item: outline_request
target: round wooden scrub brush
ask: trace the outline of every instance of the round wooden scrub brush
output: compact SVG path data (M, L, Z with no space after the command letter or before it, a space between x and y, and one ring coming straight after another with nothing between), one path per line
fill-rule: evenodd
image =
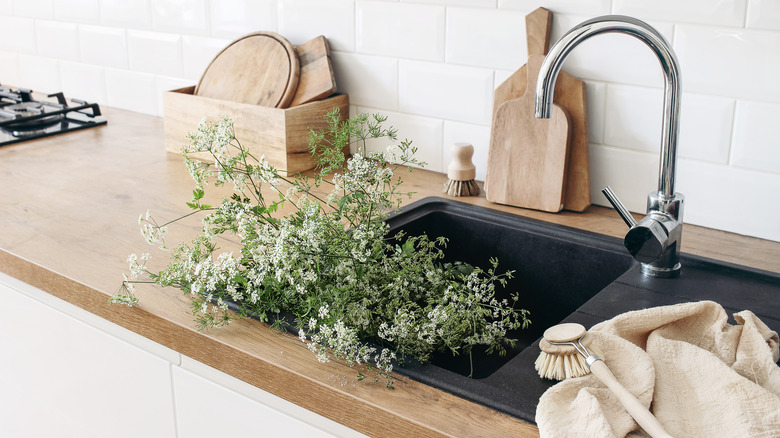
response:
M451 196L459 197L466 196L475 196L479 194L480 190L475 180L476 173L475 168L471 160L474 152L474 148L471 144L457 142L451 149L452 160L448 167L448 181L445 185L444 192Z
M612 391L626 410L645 431L652 437L671 438L657 419L644 405L618 381L601 358L591 352L583 345L582 340L587 333L583 325L573 323L564 323L549 328L544 332L540 347L542 351L534 364L541 377L549 379L560 380L572 377L579 377L591 372Z

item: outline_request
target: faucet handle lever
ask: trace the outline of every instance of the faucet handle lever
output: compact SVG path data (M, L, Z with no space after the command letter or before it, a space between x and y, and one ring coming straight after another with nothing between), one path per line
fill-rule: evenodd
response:
M637 225L637 222L630 213L611 188L612 187L606 186L602 191L602 192L610 203L628 226L631 228Z

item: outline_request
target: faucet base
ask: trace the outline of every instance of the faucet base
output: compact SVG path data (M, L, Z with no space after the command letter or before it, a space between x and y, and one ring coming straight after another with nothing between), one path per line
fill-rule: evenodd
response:
M681 265L678 261L674 266L670 268L666 267L660 267L647 263L641 264L641 271L644 275L652 277L663 278L671 278L678 277L680 273Z

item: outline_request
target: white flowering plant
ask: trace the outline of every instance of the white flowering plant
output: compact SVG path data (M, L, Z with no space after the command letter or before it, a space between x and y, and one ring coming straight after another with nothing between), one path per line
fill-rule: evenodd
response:
M130 269L112 302L135 306L134 284L151 282L180 289L190 298L199 329L221 326L238 317L251 316L281 328L286 315L291 315L300 337L322 362L334 359L375 371L374 382L383 376L392 387L392 364L410 356L426 363L436 351L470 355L474 346L484 346L489 353L503 354L516 342L507 333L529 325L528 311L517 308L517 293L509 299L496 298L497 287L505 285L513 272L497 272L497 260L490 260L490 269L443 261L446 239L392 234L385 220L412 194L401 191L400 169L424 165L413 157L416 150L409 141L397 141L396 129L383 127L386 116L363 114L342 121L337 109L327 114L328 129L310 132L310 149L318 168L313 176L289 173L275 168L262 157L254 158L235 136L232 121L226 117L215 123L202 122L183 151L185 163L196 184L187 216L159 224L148 211L138 219L147 242L163 246L168 225L190 215L203 213L202 230L193 241L173 248L168 266L156 273L147 269L148 254L129 256ZM205 187L233 184L233 193L217 206L204 204ZM224 234L240 241L240 254L218 253L215 237ZM395 144L383 152L367 152L367 140L385 138ZM193 154L208 152L214 162L196 161ZM347 159L342 152L357 141L357 152ZM280 217L279 210L282 205L293 205L292 213Z

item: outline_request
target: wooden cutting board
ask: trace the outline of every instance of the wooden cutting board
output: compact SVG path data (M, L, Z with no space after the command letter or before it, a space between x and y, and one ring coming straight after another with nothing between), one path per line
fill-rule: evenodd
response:
M568 210L582 212L591 204L590 193L588 146L587 114L584 82L562 71L557 78L554 93L554 101L566 110L570 117L571 139L567 173L564 208ZM552 13L544 8L539 8L526 16L527 47L529 55L546 55L549 48ZM517 98L526 93L527 83L527 66L526 64L495 89L493 112L494 116L501 105L511 99ZM536 86L532 84L532 89Z
M278 108L287 108L295 95L299 81L300 67L298 56L294 48L283 36L270 32L258 32L241 37L222 50L212 61L205 71L194 92L198 96Z
M325 98L335 93L337 88L331 60L328 42L324 36L319 36L295 48L300 64L300 76L296 92L289 106L292 107Z
M486 197L488 201L551 212L559 212L563 207L567 175L566 168L569 151L569 117L567 111L554 103L550 119L538 119L534 117L535 92L531 89L518 98L509 100L500 105L496 112L493 122L488 160L488 171L486 179ZM526 69L528 83L535 83L544 58L542 55L530 55Z

